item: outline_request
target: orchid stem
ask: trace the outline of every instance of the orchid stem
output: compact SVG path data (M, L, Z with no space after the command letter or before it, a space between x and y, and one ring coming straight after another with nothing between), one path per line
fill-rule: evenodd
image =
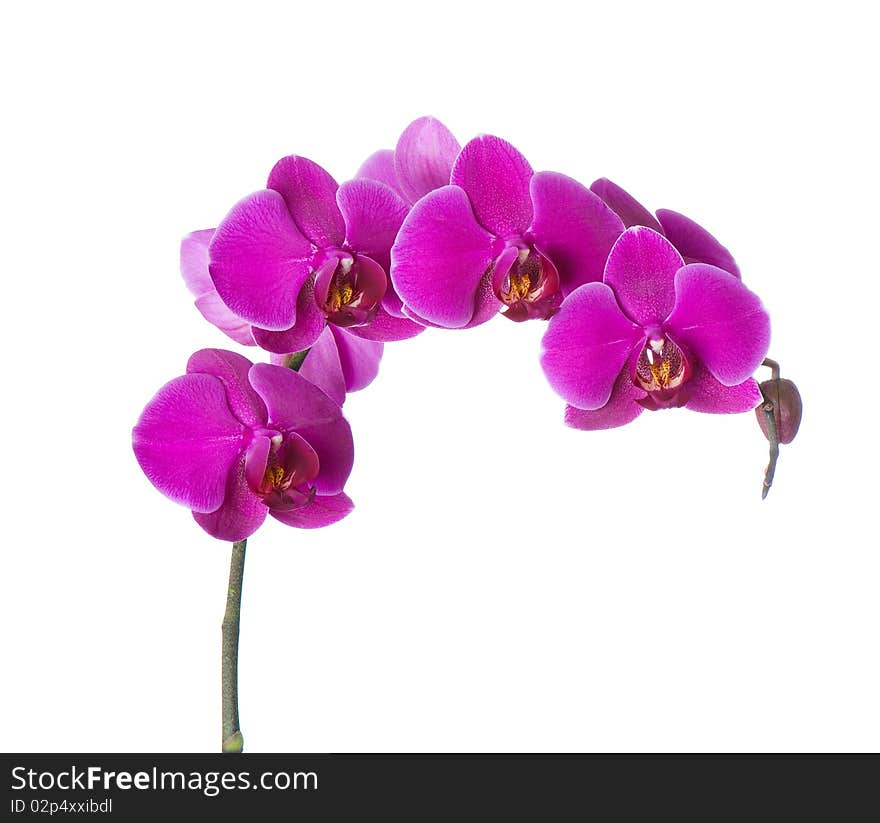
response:
M771 369L771 379L776 380L780 379L780 367L778 362L774 360L769 358L765 358L762 363L762 365Z
M309 352L311 348L308 348L287 356L287 358L285 363L286 367L298 372Z
M238 654L242 587L247 539L232 544L230 569L226 608L222 625L222 752L240 753L243 749L243 737L239 727L238 694Z
M767 434L770 446L770 456L768 465L766 469L762 487L762 500L766 499L773 482L777 462L779 455L779 439L776 424L774 403L764 395L763 410L765 414L767 423ZM761 364L770 369L772 380L780 380L780 367L778 362L770 358L765 358Z

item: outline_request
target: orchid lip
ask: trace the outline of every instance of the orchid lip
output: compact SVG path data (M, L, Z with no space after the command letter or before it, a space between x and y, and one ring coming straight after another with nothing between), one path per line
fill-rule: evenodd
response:
M300 436L290 431L285 435L265 429L266 434L257 433L246 458L246 478L251 491L261 498L267 507L275 511L289 511L306 506L311 502L316 492L313 482L320 470L320 462L314 449Z
M375 317L388 286L387 276L381 266L365 256L353 256L348 253L340 253L333 265L333 257L319 269L315 281L315 301L329 322L341 327L354 327L368 325Z
M692 372L692 368L689 357L672 339L665 335L655 333L651 330L634 360L633 369L633 384L649 393L643 404L648 408L665 408L682 405L686 400L686 384Z
M560 287L560 278L557 269L549 259L532 248L519 248L517 256L501 281L496 287L496 296L505 305L504 316L515 322L520 322L530 319L549 319L559 310L563 297Z

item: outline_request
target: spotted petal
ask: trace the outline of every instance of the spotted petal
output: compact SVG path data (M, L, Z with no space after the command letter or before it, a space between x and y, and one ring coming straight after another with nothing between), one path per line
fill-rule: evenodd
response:
M324 527L339 521L349 514L353 510L354 505L349 497L343 493L332 495L316 495L310 504L304 507L285 512L271 511L272 516L281 522L294 527L307 529Z
M394 163L397 179L405 197L410 203L414 203L429 192L449 184L453 164L460 150L459 143L446 126L434 117L422 117L412 122L401 135L394 153Z
M193 512L194 519L204 530L217 539L232 542L243 540L251 536L265 520L267 513L267 508L263 501L249 489L244 476L245 458L241 457L228 475L226 490L223 502L217 510L209 513Z
M234 207L217 228L209 246L210 262L209 271L218 293L225 304L241 319L267 329L281 330L291 327L296 319L296 297L311 271L312 246L293 222L282 197L276 191L264 190L245 197Z
M236 316L223 302L217 293L209 272L209 244L214 234L215 228L193 232L182 239L180 251L180 265L183 278L188 288L195 298L195 306L205 319L229 337L242 345L255 345L251 333L250 324Z
M619 216L627 228L634 226L644 226L650 228L659 233L663 233L663 229L655 217L640 203L621 187L606 178L601 178L593 182L590 188L596 194Z
M415 205L403 223L391 253L391 279L398 294L417 316L447 328L462 328L471 321L481 280L494 260L493 238L476 220L465 191L457 186L445 186L428 194Z
M375 180L357 179L341 184L336 196L339 208L345 219L347 247L356 253L365 255L376 261L387 274L390 267L390 251L401 225L409 210L405 202L389 187Z
M634 421L645 409L637 401L646 396L646 392L633 385L628 366L624 366L616 381L608 402L600 408L595 410L580 409L570 405L565 407L565 424L576 429L592 431L619 427Z
M739 279L724 270L707 264L695 263L684 267L675 274L676 305L666 325L675 340L690 349L719 382L727 386L734 386L746 380L760 365L768 349L770 337L769 317L758 297L743 285Z
M711 264L727 271L739 278L740 271L732 255L717 239L701 226L686 216L671 210L659 209L657 213L665 235L678 250L687 262L699 262Z
M336 202L337 183L327 171L309 159L298 156L289 156L278 161L270 173L266 187L277 191L282 195L292 218L304 236L321 248L341 246L345 235L345 224Z
M143 471L158 490L174 501L200 512L213 512L223 503L229 471L243 450L243 426L230 410L224 385L217 377L205 374L187 374L171 381L161 388L144 409L133 431L133 451Z
M458 156L452 169L451 183L462 188L467 194L478 222L490 232L500 237L524 233L531 223L533 212L529 183L534 172L525 157L508 142L494 136L482 135L467 143Z
M622 310L634 321L643 326L659 325L668 317L675 304L674 280L676 271L684 265L684 261L671 243L661 235L648 228L637 226L626 230L619 238L611 250L605 267L604 282L613 289Z
M563 292L567 294L583 283L602 280L606 260L612 247L624 228L620 218L596 195L572 178L553 172L539 172L531 178L531 196L534 206L532 229L536 246L553 261L559 273Z
M610 288L602 283L589 283L578 288L565 299L559 312L551 319L543 340L542 366L553 389L567 402L579 408L593 410L602 408L608 401L625 362L643 337L643 331L622 313Z
M375 180L386 184L400 196L405 197L399 185L395 167L395 152L387 149L378 151L368 157L355 174L356 179L363 178Z
M290 328L278 331L274 331L254 326L252 332L255 341L262 349L279 354L289 354L303 350L311 346L321 333L326 324L326 317L316 304L314 293L314 283L309 279L301 289L297 301L296 322ZM337 262L335 258L324 265L335 268Z
M702 364L697 363L688 382L689 397L685 405L693 411L718 414L742 413L752 410L762 402L762 395L755 380L751 377L739 384L732 386L725 386L713 377L711 373Z
M249 370L253 364L246 358L234 352L218 349L203 349L193 354L188 361L186 372L190 374L196 373L213 375L222 382L226 391L228 405L235 416L246 426L258 426L265 425L267 418L267 410L261 398L254 390L248 381Z

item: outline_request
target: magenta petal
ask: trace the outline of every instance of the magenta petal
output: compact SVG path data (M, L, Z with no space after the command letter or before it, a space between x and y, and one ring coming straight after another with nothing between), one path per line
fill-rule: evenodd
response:
M307 529L323 527L337 522L342 519L352 511L355 506L347 495L341 492L334 495L316 495L310 504L304 507L285 512L271 511L272 516L281 522L294 527Z
M391 188L377 181L366 179L357 179L341 184L336 196L339 208L345 219L347 247L355 252L372 258L387 272L390 266L390 251L401 225L408 212L408 206Z
M675 277L676 305L666 325L676 342L687 347L723 385L732 386L741 383L757 369L766 354L770 339L770 324L769 317L758 297L743 285L741 281L726 271L708 264L697 263L687 265L678 271Z
M310 348L299 370L300 374L323 391L333 400L341 406L344 402L346 395L346 382L340 359L338 347L332 326L328 325Z
M560 310L550 321L542 343L541 364L552 387L568 403L582 409L599 409L607 403L624 364L644 333L622 313L610 288L602 283L589 283L578 288L565 299Z
M245 455L244 472L244 477L248 486L255 494L259 493L264 480L268 463L268 459L272 446L270 437L263 435L254 437L248 447Z
M336 202L337 183L327 171L309 159L298 156L288 156L278 161L270 173L266 187L276 191L283 196L290 214L302 233L317 246L324 248L341 246L345 236L345 224Z
M474 313L474 301L480 282L493 260L493 237L481 227L476 220L465 192L457 186L447 186L429 193L417 203L404 221L392 250L391 278L398 295L418 316L447 328L459 328L468 324Z
M269 364L255 364L250 371L250 382L263 398L268 408L270 424L283 431L293 431L300 435L312 446L320 459L320 473L314 482L319 494L335 494L341 491L351 471L353 460L353 443L349 425L343 417L339 405L320 389L297 372Z
M267 508L261 499L250 490L245 480L245 459L241 458L229 473L224 500L221 506L215 511L208 513L193 512L194 519L204 530L217 539L233 542L243 540L251 536L256 531L266 518Z
M314 296L314 287L312 281L308 281L301 289L297 301L296 322L291 328L280 331L270 331L254 325L252 332L255 341L262 349L279 354L290 354L309 348L317 339L326 325L325 315L316 304ZM335 266L335 259L327 264Z
M223 502L229 471L243 449L243 426L230 411L223 383L214 376L202 374L187 374L171 381L161 388L145 407L133 431L133 451L143 471L158 490L174 501L183 504L196 511L207 512L216 510Z
M711 264L727 271L739 278L740 271L732 255L717 239L701 226L689 218L675 211L660 209L657 214L666 236L675 246L687 262L699 262Z
M215 290L202 295L195 300L195 306L204 318L234 341L244 346L255 346L251 324L238 318L223 302Z
M628 366L624 366L616 381L608 402L601 408L594 410L586 410L567 405L565 412L565 423L573 428L590 431L608 429L625 425L639 416L644 409L637 401L645 397L647 392L636 387L631 380Z
M675 304L675 292L674 283L676 271L685 264L680 254L665 237L646 227L633 227L625 231L614 245L607 260L604 277L605 283L613 289L621 308L633 320L643 326L659 325L668 317Z
M188 361L186 370L188 374L198 373L214 375L224 384L229 407L235 416L246 426L258 426L265 425L267 418L267 410L262 400L248 382L248 374L252 364L250 360L234 352L218 349L203 349L193 354Z
M404 131L399 139L394 156L396 176L404 196L410 203L414 203L428 192L449 184L452 167L460 150L459 143L446 126L433 117L422 117L412 122Z
M218 293L225 304L240 318L264 328L279 330L289 328L295 322L296 298L311 269L312 246L300 232L291 218L283 199L276 191L264 190L248 196L236 204L217 229L209 247L211 276Z
M180 248L180 263L181 273L186 284L191 293L196 297L215 290L208 269L209 259L208 248L216 229L194 231L183 238Z
M554 263L559 273L563 293L567 294L586 282L597 282L602 280L606 260L613 245L624 229L621 219L596 195L572 178L554 172L540 172L533 176L531 182L531 196L534 207L532 230L536 247Z
M376 315L370 323L363 326L350 327L344 330L349 334L360 338L366 341L381 343L410 339L424 331L424 326L407 318L399 318L387 312L381 305Z
M331 327L344 377L346 391L351 392L362 389L369 385L377 376L384 347L383 343L364 339L350 334L348 330Z
M250 324L236 316L223 302L217 293L209 272L209 244L216 230L209 229L193 232L182 239L180 252L181 272L188 288L195 297L195 305L204 318L234 340L244 345L255 345L251 333Z
M590 188L596 194L621 218L626 228L634 226L644 226L652 229L663 234L663 229L655 217L640 203L627 192L606 178L601 178L593 182Z
M478 222L489 231L501 237L523 234L531 224L533 212L530 191L530 181L534 172L523 155L508 142L494 136L484 135L468 142L459 155L452 170L451 183L462 188L467 194Z
M379 181L390 187L396 193L403 198L405 196L399 185L395 167L395 151L385 149L375 152L362 164L355 175L355 179L364 178Z
M753 410L762 402L762 395L755 380L750 378L735 386L725 386L715 379L709 371L702 364L697 363L687 385L689 397L685 405L689 409L699 412L722 414L741 413Z

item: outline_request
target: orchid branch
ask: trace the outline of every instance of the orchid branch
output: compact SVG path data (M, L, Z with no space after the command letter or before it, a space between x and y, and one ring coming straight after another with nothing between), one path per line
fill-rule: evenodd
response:
M770 401L766 399L762 407L766 417L770 454L769 462L765 472L762 489L762 500L766 499L774 478L776 466L779 455L779 442L777 429L775 419L774 404Z
M242 587L247 539L232 544L230 571L226 607L222 625L222 752L239 753L243 748L243 736L239 727L238 694L238 652Z

